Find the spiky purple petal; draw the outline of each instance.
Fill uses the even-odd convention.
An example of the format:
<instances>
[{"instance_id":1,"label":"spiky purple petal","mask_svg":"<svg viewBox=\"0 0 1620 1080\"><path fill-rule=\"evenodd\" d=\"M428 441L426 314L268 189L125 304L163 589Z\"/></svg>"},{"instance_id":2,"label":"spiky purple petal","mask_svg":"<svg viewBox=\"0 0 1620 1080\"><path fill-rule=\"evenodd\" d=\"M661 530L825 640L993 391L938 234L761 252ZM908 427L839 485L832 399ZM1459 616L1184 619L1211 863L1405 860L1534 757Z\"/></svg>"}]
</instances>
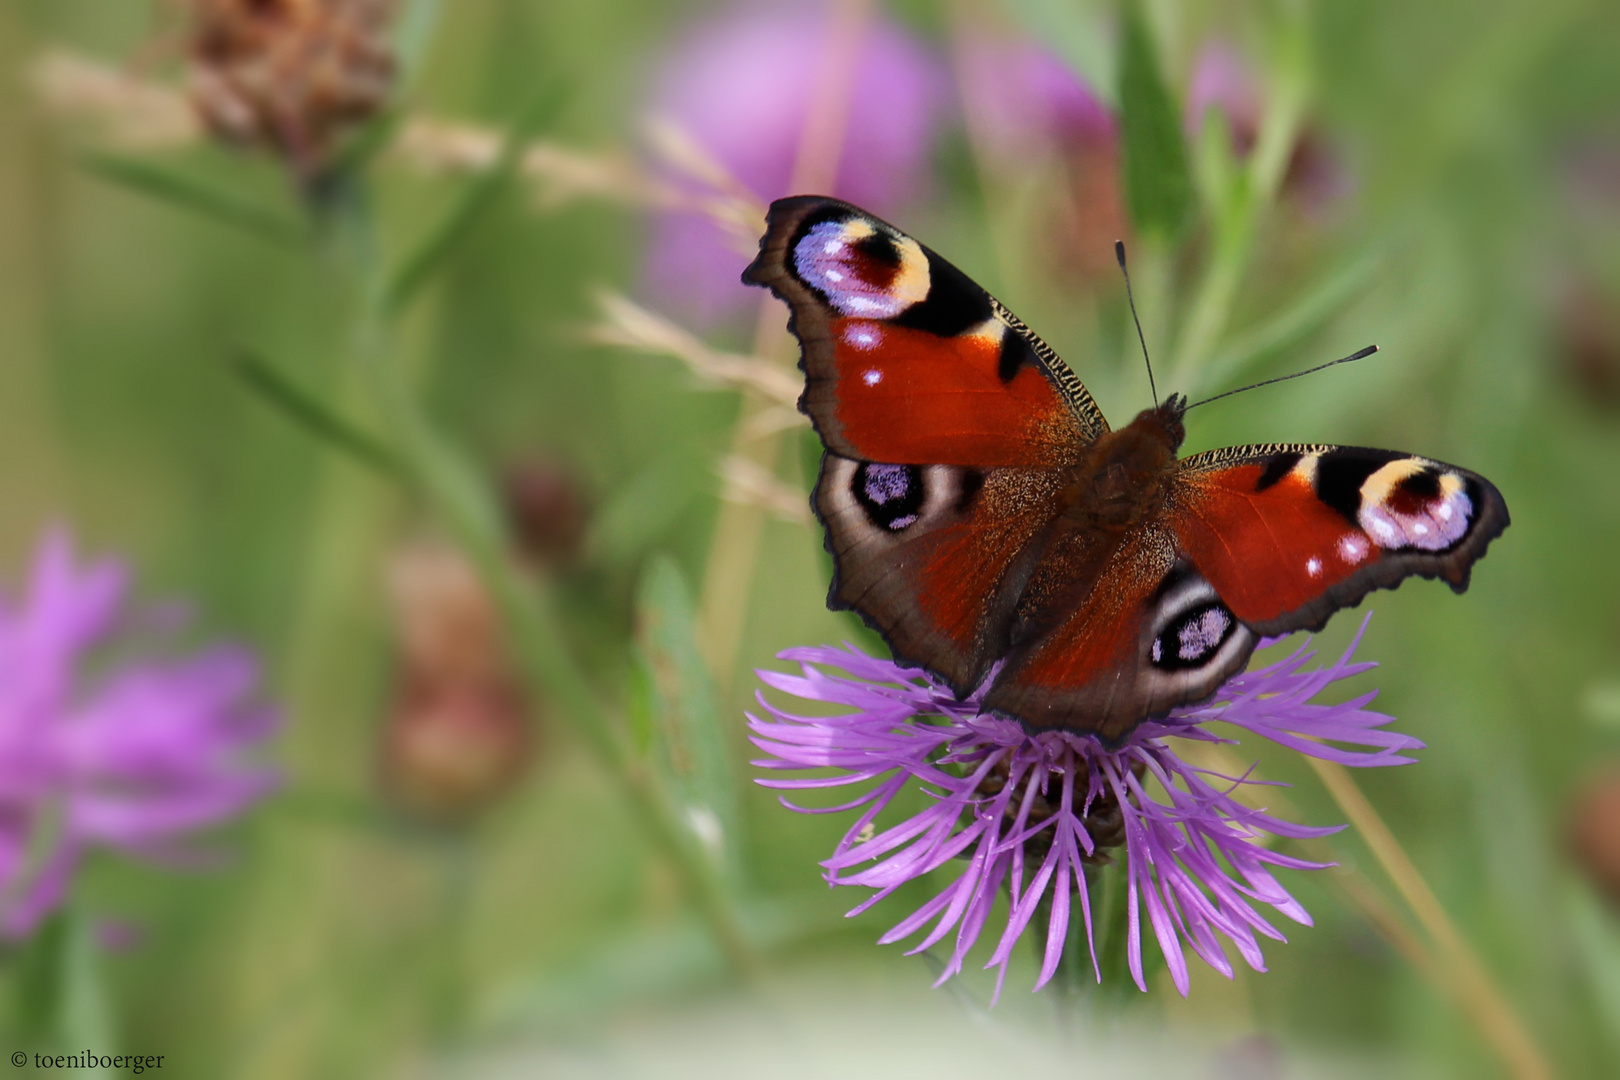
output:
<instances>
[{"instance_id":1,"label":"spiky purple petal","mask_svg":"<svg viewBox=\"0 0 1620 1080\"><path fill-rule=\"evenodd\" d=\"M77 566L68 536L54 531L42 542L26 597L0 599L0 934L24 937L65 898L83 854L97 845L168 862L196 862L204 856L186 843L188 834L234 817L275 787L275 773L243 757L278 726L275 712L252 702L259 676L252 656L239 648L217 647L180 659L123 661L92 675L85 668L114 645L122 655L143 620L126 612L127 572L113 561Z\"/></svg>"},{"instance_id":2,"label":"spiky purple petal","mask_svg":"<svg viewBox=\"0 0 1620 1080\"><path fill-rule=\"evenodd\" d=\"M1146 990L1141 948L1143 912L1180 993L1188 992L1187 949L1230 978L1226 942L1255 970L1265 970L1258 937L1285 940L1261 909L1310 926L1310 916L1276 879L1272 869L1316 869L1326 865L1269 851L1266 837L1312 838L1338 830L1293 824L1237 801L1238 790L1261 785L1249 776L1226 777L1189 764L1174 752L1165 738L1232 743L1205 726L1218 720L1321 759L1363 767L1409 763L1420 741L1385 728L1392 718L1367 709L1372 693L1335 706L1312 703L1322 689L1376 666L1352 660L1367 622L1338 661L1313 667L1308 642L1274 664L1231 678L1209 702L1142 723L1114 750L1093 737L1055 730L1031 736L1013 721L981 712L983 690L961 701L933 678L853 648L796 648L779 655L799 665L799 674L759 671L767 687L798 698L849 709L835 716L798 716L757 695L765 719L750 713L751 741L768 756L753 763L766 770L834 769L830 776L758 779L763 786L789 790L856 786L858 797L831 808L788 807L806 812L863 811L822 865L828 883L869 887L876 893L849 913L859 914L906 883L948 864L965 866L959 877L879 939L886 944L924 933L913 953L953 938L940 982L959 972L1004 888L1010 898L1007 918L986 967L998 968L998 996L1015 943L1036 918L1047 919L1037 990L1056 975L1075 897L1099 979L1084 862L1110 843L1087 830L1092 813L1117 806L1122 816L1127 899L1127 961L1135 983ZM876 824L898 793L919 782L930 805L879 830ZM999 789L984 786L996 770L1006 770ZM1043 816L1031 811L1037 800L1046 801Z\"/></svg>"}]
</instances>

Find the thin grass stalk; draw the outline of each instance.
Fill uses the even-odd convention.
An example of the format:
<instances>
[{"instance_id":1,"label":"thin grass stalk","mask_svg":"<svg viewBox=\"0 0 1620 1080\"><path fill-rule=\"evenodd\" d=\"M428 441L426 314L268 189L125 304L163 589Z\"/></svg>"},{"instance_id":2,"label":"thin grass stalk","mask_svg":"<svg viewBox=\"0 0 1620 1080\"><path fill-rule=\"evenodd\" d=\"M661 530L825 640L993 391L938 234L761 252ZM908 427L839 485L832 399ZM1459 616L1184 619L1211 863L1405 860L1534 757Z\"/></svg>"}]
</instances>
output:
<instances>
[{"instance_id":1,"label":"thin grass stalk","mask_svg":"<svg viewBox=\"0 0 1620 1080\"><path fill-rule=\"evenodd\" d=\"M1383 860L1387 852L1406 866L1405 880L1424 901L1426 911L1449 929L1453 940L1471 960L1487 991L1485 996L1458 974L1453 954L1436 955L1443 948L1442 937L1419 913L1418 905L1402 890L1409 907L1428 931L1429 940L1414 932L1392 907L1380 889L1359 869L1345 867L1331 872L1330 879L1347 900L1419 975L1453 1001L1488 1042L1503 1041L1498 1026L1505 1011L1509 1027L1519 1034L1506 1040L1517 1046L1512 1055L1502 1053L1503 1059L1521 1080L1551 1076L1540 1053L1446 914L1345 767L1308 757L1344 813L1364 836L1398 887L1401 881ZM1249 769L1230 749L1209 744L1183 743L1177 751L1222 775L1248 775L1255 783L1264 779L1260 773ZM1248 792L1244 802L1294 819L1300 816L1280 789L1268 788L1261 799L1259 789ZM1305 856L1317 861L1342 864L1348 861L1326 839L1299 842ZM1537 1063L1544 1071L1519 1071L1514 1062ZM1381 833L1388 846L1380 850L1368 830ZM1486 995L1494 998L1495 1007L1481 1007ZM1352 812L1351 802L1366 809ZM1339 781L1348 786L1334 790ZM1336 777L1328 784L1328 773Z\"/></svg>"},{"instance_id":2,"label":"thin grass stalk","mask_svg":"<svg viewBox=\"0 0 1620 1080\"><path fill-rule=\"evenodd\" d=\"M705 568L697 620L700 645L722 696L729 691L748 611L753 579L768 510L755 504L721 500ZM828 48L797 148L790 193L829 194L835 184L848 121L855 70L871 16L871 0L835 0ZM776 403L751 391L743 394L729 455L775 473L781 453L781 432L753 423L756 416ZM786 364L792 355L780 303L769 294L761 299L751 355Z\"/></svg>"},{"instance_id":3,"label":"thin grass stalk","mask_svg":"<svg viewBox=\"0 0 1620 1080\"><path fill-rule=\"evenodd\" d=\"M1550 1080L1553 1074L1546 1056L1439 901L1406 852L1344 766L1312 757L1307 759L1335 801L1365 841L1413 913L1435 943L1447 977L1465 1008L1473 1015L1478 1030L1517 1080Z\"/></svg>"},{"instance_id":4,"label":"thin grass stalk","mask_svg":"<svg viewBox=\"0 0 1620 1080\"><path fill-rule=\"evenodd\" d=\"M525 677L558 707L620 787L654 847L669 859L734 972L747 980L757 977L761 964L712 860L683 820L680 811L652 768L634 753L624 735L601 706L569 649L543 589L520 579L506 554L501 530L491 508L426 421L389 358L384 324L374 304L370 328L362 334L360 363L379 412L405 464L437 514L474 566L499 607L510 630Z\"/></svg>"},{"instance_id":5,"label":"thin grass stalk","mask_svg":"<svg viewBox=\"0 0 1620 1080\"><path fill-rule=\"evenodd\" d=\"M1213 247L1177 339L1174 361L1166 375L1165 385L1190 389L1226 330L1236 292L1248 267L1260 218L1278 191L1302 123L1309 92L1308 54L1304 27L1296 22L1278 26L1278 59L1254 149L1244 169L1235 180L1236 187L1212 217Z\"/></svg>"}]
</instances>

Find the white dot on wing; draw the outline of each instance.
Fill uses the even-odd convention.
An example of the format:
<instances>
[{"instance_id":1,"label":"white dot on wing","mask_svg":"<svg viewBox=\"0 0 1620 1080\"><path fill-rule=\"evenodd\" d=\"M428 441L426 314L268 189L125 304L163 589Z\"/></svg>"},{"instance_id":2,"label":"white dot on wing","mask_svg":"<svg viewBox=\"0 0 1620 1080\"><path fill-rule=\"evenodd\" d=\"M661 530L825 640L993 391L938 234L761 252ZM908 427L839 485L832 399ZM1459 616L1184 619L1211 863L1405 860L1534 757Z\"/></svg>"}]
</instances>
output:
<instances>
[{"instance_id":1,"label":"white dot on wing","mask_svg":"<svg viewBox=\"0 0 1620 1080\"><path fill-rule=\"evenodd\" d=\"M826 279L833 282L841 282L845 275L840 271L833 269L829 269L825 271Z\"/></svg>"},{"instance_id":2,"label":"white dot on wing","mask_svg":"<svg viewBox=\"0 0 1620 1080\"><path fill-rule=\"evenodd\" d=\"M1322 572L1322 561L1318 558L1313 556L1306 561L1306 569L1309 576L1314 578L1320 576Z\"/></svg>"},{"instance_id":3,"label":"white dot on wing","mask_svg":"<svg viewBox=\"0 0 1620 1080\"><path fill-rule=\"evenodd\" d=\"M863 383L868 386L874 386L881 382L883 378L883 374L881 370L871 369L864 372L862 376Z\"/></svg>"},{"instance_id":4,"label":"white dot on wing","mask_svg":"<svg viewBox=\"0 0 1620 1080\"><path fill-rule=\"evenodd\" d=\"M833 239L824 243L823 248L823 252L830 255L835 254L842 250L844 246L843 240Z\"/></svg>"}]
</instances>

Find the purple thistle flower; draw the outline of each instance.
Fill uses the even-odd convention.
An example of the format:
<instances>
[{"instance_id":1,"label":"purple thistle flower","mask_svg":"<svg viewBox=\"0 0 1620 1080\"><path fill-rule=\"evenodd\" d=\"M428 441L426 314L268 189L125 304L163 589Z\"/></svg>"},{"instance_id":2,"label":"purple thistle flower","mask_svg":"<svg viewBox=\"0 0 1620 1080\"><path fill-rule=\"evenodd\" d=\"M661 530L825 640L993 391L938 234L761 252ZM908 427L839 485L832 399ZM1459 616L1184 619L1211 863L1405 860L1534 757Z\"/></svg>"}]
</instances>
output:
<instances>
[{"instance_id":1,"label":"purple thistle flower","mask_svg":"<svg viewBox=\"0 0 1620 1080\"><path fill-rule=\"evenodd\" d=\"M805 121L827 64L833 21L829 4L799 2L741 6L697 26L667 55L649 96L649 110L674 122L764 202L787 194ZM939 61L900 28L875 17L867 23L858 47L834 190L828 192L884 214L920 188L938 117L948 93ZM674 306L703 323L743 310L755 296L738 281L739 252L712 222L692 212L662 214L655 222L643 273L659 306Z\"/></svg>"},{"instance_id":2,"label":"purple thistle flower","mask_svg":"<svg viewBox=\"0 0 1620 1080\"><path fill-rule=\"evenodd\" d=\"M939 981L959 972L1004 887L1011 900L1007 920L986 967L998 967L998 998L1013 947L1045 901L1051 905L1037 990L1053 977L1059 965L1075 896L1100 982L1085 867L1107 861L1107 849L1123 846L1127 884L1128 968L1143 991L1142 908L1180 993L1189 991L1184 944L1222 974L1233 975L1222 938L1257 972L1265 969L1256 935L1285 940L1256 908L1264 905L1305 926L1311 917L1274 877L1270 868L1319 869L1326 865L1279 854L1265 847L1265 837L1316 838L1339 830L1295 825L1240 803L1233 794L1251 779L1223 776L1183 762L1165 741L1167 737L1231 744L1204 726L1218 720L1312 756L1353 766L1404 765L1421 741L1383 728L1392 718L1366 709L1376 690L1336 706L1310 702L1327 686L1377 666L1351 660L1367 621L1343 656L1325 667L1306 667L1315 654L1305 644L1281 661L1230 679L1211 701L1144 722L1112 750L1093 736L1054 730L1031 736L1018 723L980 712L983 689L961 702L936 679L850 648L795 648L779 655L800 665L801 675L759 671L766 685L797 697L853 710L830 718L798 716L757 698L770 719L749 715L752 742L771 756L754 764L770 770L835 769L837 774L800 779L759 779L764 786L785 790L864 785L857 799L817 811L783 801L789 808L817 814L865 808L823 865L828 884L865 886L878 891L848 914L862 913L906 883L947 864L966 866L958 878L880 938L890 944L934 924L911 953L923 951L955 931L953 950ZM879 829L877 819L901 791L917 781L933 802L918 814ZM829 674L815 665L841 669L846 675Z\"/></svg>"},{"instance_id":3,"label":"purple thistle flower","mask_svg":"<svg viewBox=\"0 0 1620 1080\"><path fill-rule=\"evenodd\" d=\"M139 857L172 862L196 861L200 854L181 844L184 834L230 819L269 792L277 782L273 771L244 762L243 753L269 736L278 724L275 712L250 702L258 678L254 659L242 649L217 646L183 659L131 661L123 655L132 621L126 612L127 572L111 560L78 567L67 535L53 532L40 545L26 597L0 596L0 935L23 938L63 901L83 853L99 845Z\"/></svg>"},{"instance_id":4,"label":"purple thistle flower","mask_svg":"<svg viewBox=\"0 0 1620 1080\"><path fill-rule=\"evenodd\" d=\"M1043 152L1051 143L1063 147L1112 146L1117 137L1117 123L1107 105L1072 68L1046 48L1027 40L975 35L963 42L959 64L964 99L997 162L1016 172L1022 165L1021 160Z\"/></svg>"}]
</instances>

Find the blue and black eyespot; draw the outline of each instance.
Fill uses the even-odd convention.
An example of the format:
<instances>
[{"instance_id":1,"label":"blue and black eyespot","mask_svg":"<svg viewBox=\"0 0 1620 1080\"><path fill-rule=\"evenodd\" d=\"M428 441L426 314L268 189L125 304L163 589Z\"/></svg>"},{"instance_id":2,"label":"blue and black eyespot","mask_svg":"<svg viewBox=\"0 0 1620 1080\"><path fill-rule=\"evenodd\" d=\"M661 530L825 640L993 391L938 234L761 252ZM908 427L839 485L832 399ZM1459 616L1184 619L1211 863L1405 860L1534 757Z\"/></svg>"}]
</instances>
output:
<instances>
[{"instance_id":1,"label":"blue and black eyespot","mask_svg":"<svg viewBox=\"0 0 1620 1080\"><path fill-rule=\"evenodd\" d=\"M902 531L917 521L927 498L922 470L917 466L873 463L860 463L852 479L853 494L872 524L891 532Z\"/></svg>"},{"instance_id":2,"label":"blue and black eyespot","mask_svg":"<svg viewBox=\"0 0 1620 1080\"><path fill-rule=\"evenodd\" d=\"M1212 600L1194 606L1172 618L1156 636L1150 647L1150 661L1157 668L1168 671L1177 671L1202 667L1212 659L1236 630L1239 623L1229 608L1218 601Z\"/></svg>"}]
</instances>

